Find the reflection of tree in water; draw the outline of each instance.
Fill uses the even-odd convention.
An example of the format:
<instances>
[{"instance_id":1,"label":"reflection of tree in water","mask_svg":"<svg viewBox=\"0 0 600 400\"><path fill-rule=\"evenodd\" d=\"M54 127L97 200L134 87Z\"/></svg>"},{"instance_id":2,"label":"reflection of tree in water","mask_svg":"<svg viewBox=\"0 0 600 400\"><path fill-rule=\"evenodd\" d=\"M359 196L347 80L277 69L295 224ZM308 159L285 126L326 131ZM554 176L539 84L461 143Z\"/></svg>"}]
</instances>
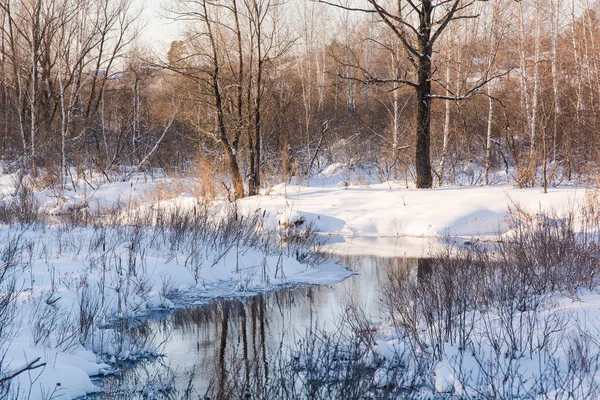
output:
<instances>
[{"instance_id":1,"label":"reflection of tree in water","mask_svg":"<svg viewBox=\"0 0 600 400\"><path fill-rule=\"evenodd\" d=\"M214 329L214 383L211 387L210 396L217 399L242 398L247 394L261 398L266 398L275 391L281 396L282 384L286 380L281 376L284 370L290 373L289 364L296 342L291 336L298 310L308 317L309 330L317 331L317 319L312 319L319 307L326 307L327 288L307 286L293 289L286 289L241 300L220 301L205 307L211 312L200 312L196 309L182 311L180 317L173 318L173 322L188 326L193 322L206 323L210 320ZM387 278L387 272L394 271L406 274L414 263L403 259L376 259L373 264L366 266L377 281ZM362 289L358 287L351 290Z\"/></svg>"},{"instance_id":2,"label":"reflection of tree in water","mask_svg":"<svg viewBox=\"0 0 600 400\"><path fill-rule=\"evenodd\" d=\"M226 374L225 355L227 344L227 339L229 320L229 303L225 302L221 302L221 307L215 307L215 344L219 343L218 350L215 345L215 349L218 353L216 357L217 363L217 398L222 397L218 395L222 395L225 391ZM220 318L220 332L218 328L219 323L218 322Z\"/></svg>"},{"instance_id":3,"label":"reflection of tree in water","mask_svg":"<svg viewBox=\"0 0 600 400\"><path fill-rule=\"evenodd\" d=\"M196 334L198 349L212 337L213 355L212 371L201 371L211 377L207 390L212 399L242 398L247 393L256 393L263 387L268 386L269 374L269 361L267 337L269 333L269 316L267 309L283 316L288 307L295 302L294 298L303 295L291 290L286 290L263 295L258 295L248 299L220 300L205 306L179 310L174 313L169 320L172 328L186 335Z\"/></svg>"},{"instance_id":4,"label":"reflection of tree in water","mask_svg":"<svg viewBox=\"0 0 600 400\"><path fill-rule=\"evenodd\" d=\"M378 289L393 271L407 276L410 269L416 273L416 262L402 258L392 259L351 257L341 261L360 273L359 279L350 279L341 284L333 286L306 286L280 290L247 298L218 300L206 305L177 310L167 319L155 325L169 341L177 343L178 351L183 348L182 361L168 353L168 358L176 367L176 382L179 398L185 398L187 385L190 381L194 387L188 391L194 399L207 395L212 399L285 398L286 386L295 379L300 379L302 372L290 363L300 346L308 346L306 332L312 332L309 340L317 340L334 344L335 336L319 337L325 323L329 324L328 329L337 329L331 318L344 319L344 308L354 300L357 304L368 299L373 307L379 304L380 294ZM191 370L193 365L195 373L186 375L186 370ZM298 393L293 390L288 393Z\"/></svg>"},{"instance_id":5,"label":"reflection of tree in water","mask_svg":"<svg viewBox=\"0 0 600 400\"><path fill-rule=\"evenodd\" d=\"M311 330L319 328L316 315L319 308L326 307L328 288L308 286L291 289L285 289L244 299L221 300L206 306L177 311L171 319L174 328L178 330L194 329L202 332L201 326L212 326L213 348L214 359L212 371L204 371L212 377L209 392L212 399L244 398L247 393L264 399L273 388L281 385L281 371L288 367L283 364L291 358L296 342L293 338L295 319L299 310L307 318ZM380 258L367 262L360 258L341 260L350 264L362 261L362 270L367 269L366 276L376 282L387 278L387 273L391 271L402 271L405 275L414 263L403 258L393 259ZM350 295L363 289L360 283L354 283L348 292L342 295Z\"/></svg>"},{"instance_id":6,"label":"reflection of tree in water","mask_svg":"<svg viewBox=\"0 0 600 400\"><path fill-rule=\"evenodd\" d=\"M420 281L425 279L431 275L433 267L433 259L429 258L421 258L417 260L417 276Z\"/></svg>"}]
</instances>

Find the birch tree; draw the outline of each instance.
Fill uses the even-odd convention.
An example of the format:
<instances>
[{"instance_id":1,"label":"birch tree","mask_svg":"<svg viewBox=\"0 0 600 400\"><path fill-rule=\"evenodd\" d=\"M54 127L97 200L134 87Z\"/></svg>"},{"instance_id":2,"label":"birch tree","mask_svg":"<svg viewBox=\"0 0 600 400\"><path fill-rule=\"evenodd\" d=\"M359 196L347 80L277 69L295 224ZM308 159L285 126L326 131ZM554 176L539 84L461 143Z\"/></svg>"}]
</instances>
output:
<instances>
[{"instance_id":1,"label":"birch tree","mask_svg":"<svg viewBox=\"0 0 600 400\"><path fill-rule=\"evenodd\" d=\"M486 38L489 42L488 51L486 55L486 63L488 71L492 71L495 67L495 63L499 45L503 38L507 29L506 14L508 3L500 0L493 3L491 8L488 8L490 15L487 16L486 21L488 24L488 35ZM490 84L486 87L488 99L488 111L486 129L486 140L484 180L487 186L489 183L489 177L491 165L492 145L493 143L492 138L494 111L494 104L496 100L494 97L494 86Z\"/></svg>"}]
</instances>

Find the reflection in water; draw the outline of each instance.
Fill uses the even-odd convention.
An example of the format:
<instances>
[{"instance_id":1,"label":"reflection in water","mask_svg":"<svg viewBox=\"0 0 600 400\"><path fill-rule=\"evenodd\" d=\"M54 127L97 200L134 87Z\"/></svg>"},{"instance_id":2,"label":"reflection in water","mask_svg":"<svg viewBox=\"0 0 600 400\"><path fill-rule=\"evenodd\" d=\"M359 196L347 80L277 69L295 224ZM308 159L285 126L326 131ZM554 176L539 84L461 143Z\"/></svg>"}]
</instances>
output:
<instances>
[{"instance_id":1,"label":"reflection in water","mask_svg":"<svg viewBox=\"0 0 600 400\"><path fill-rule=\"evenodd\" d=\"M150 376L157 371L171 371L170 378L160 382L173 382L171 389L179 393L173 398L192 397L210 395L210 399L238 399L259 397L269 385L277 385L272 376L272 369L280 367L282 360L290 357L291 349L307 331L318 329L333 331L350 304L363 308L367 316L376 321L380 319L381 295L380 289L392 272L405 274L416 269L420 278L431 265L402 258L353 257L340 257L339 261L358 273L341 283L330 286L306 286L280 290L248 298L215 301L208 305L178 310L168 318L153 325L158 341L164 341L162 352L166 355L161 364L149 364L128 372L120 380L122 385L142 380L134 374ZM130 393L129 398L137 396Z\"/></svg>"},{"instance_id":2,"label":"reflection in water","mask_svg":"<svg viewBox=\"0 0 600 400\"><path fill-rule=\"evenodd\" d=\"M417 259L417 276L419 280L425 279L427 277L431 275L433 266L433 259L429 258L419 258L421 259Z\"/></svg>"}]
</instances>

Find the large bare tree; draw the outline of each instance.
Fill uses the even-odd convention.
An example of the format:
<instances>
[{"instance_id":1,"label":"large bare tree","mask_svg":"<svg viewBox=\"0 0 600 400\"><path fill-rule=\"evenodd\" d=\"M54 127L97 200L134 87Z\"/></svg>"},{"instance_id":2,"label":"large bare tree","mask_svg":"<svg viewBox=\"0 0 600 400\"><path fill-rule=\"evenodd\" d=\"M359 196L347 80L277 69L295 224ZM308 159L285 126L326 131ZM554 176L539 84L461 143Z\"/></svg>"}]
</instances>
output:
<instances>
[{"instance_id":1,"label":"large bare tree","mask_svg":"<svg viewBox=\"0 0 600 400\"><path fill-rule=\"evenodd\" d=\"M417 188L431 188L433 182L430 150L431 128L432 99L461 100L477 94L490 79L486 74L471 87L462 93L454 93L441 81L434 78L433 55L438 41L448 26L455 21L462 19L476 18L477 14L474 10L476 3L482 0L397 0L390 2L375 0L363 0L364 6L352 6L347 3L318 0L322 3L352 11L374 14L391 30L400 43L410 62L413 71L407 71L400 77L385 78L373 76L368 70L360 68L364 76L361 80L367 83L384 83L408 85L415 89L417 105L416 120L416 147L415 160ZM438 83L449 92L445 94L434 94L432 87L433 82Z\"/></svg>"}]
</instances>

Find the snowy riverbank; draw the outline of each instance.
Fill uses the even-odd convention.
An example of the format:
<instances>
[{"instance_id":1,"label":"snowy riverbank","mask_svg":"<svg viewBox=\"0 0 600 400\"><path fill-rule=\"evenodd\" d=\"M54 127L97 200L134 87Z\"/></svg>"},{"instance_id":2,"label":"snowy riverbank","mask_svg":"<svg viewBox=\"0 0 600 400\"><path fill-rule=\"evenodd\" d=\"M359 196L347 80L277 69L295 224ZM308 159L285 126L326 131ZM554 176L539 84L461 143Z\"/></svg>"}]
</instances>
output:
<instances>
[{"instance_id":1,"label":"snowy riverbank","mask_svg":"<svg viewBox=\"0 0 600 400\"><path fill-rule=\"evenodd\" d=\"M222 215L214 221L197 209L193 216L182 214L168 223L154 225L138 224L132 226L104 225L77 227L67 224L0 227L0 252L4 274L0 280L0 299L8 304L0 312L0 379L7 377L37 358L43 366L20 374L10 381L10 394L18 398L41 399L72 399L98 390L90 380L90 376L112 373L109 364L157 355L161 350L150 345L151 341L136 334L127 321L143 321L150 311L170 309L177 306L201 303L220 297L250 295L284 286L303 284L333 284L352 274L348 269L332 262L312 259L301 245L279 243L277 235L256 230L259 218L246 222ZM164 219L173 214L154 214Z\"/></svg>"},{"instance_id":2,"label":"snowy riverbank","mask_svg":"<svg viewBox=\"0 0 600 400\"><path fill-rule=\"evenodd\" d=\"M449 237L493 236L505 233L512 228L507 223L508 207L518 205L533 213L574 211L591 196L599 195L597 190L574 184L548 188L546 195L540 187L520 188L505 184L486 186L447 186L429 189L406 188L403 182L392 181L380 183L365 181L350 185L343 175L335 174L311 178L311 186L281 184L261 190L261 195L249 197L238 201L238 208L244 214L266 214L266 222L272 228L300 219L312 222L318 231L325 234L349 237ZM153 177L137 173L124 183L116 179L111 182L99 180L90 185L80 181L76 185L77 191L67 190L59 194L50 189L34 192L35 197L43 213L58 215L76 210L91 214L112 212L116 210L136 210L140 207L148 209L184 209L196 206L196 199L191 193L201 192L199 183L191 179L172 179L161 175ZM14 197L15 176L3 174L0 178L0 199L6 201Z\"/></svg>"}]
</instances>

